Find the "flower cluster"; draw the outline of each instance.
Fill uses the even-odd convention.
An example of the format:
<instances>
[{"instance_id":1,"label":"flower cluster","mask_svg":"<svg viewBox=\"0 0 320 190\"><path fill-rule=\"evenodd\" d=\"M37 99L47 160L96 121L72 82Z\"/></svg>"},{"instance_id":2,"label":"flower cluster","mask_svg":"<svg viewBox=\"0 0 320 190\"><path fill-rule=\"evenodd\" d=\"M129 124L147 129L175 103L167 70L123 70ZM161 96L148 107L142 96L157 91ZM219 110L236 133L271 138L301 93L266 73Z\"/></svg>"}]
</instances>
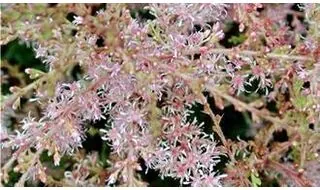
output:
<instances>
[{"instance_id":1,"label":"flower cluster","mask_svg":"<svg viewBox=\"0 0 320 190\"><path fill-rule=\"evenodd\" d=\"M217 148L212 136L207 135L200 130L202 124L198 125L196 119L191 123L186 121L187 119L188 113L184 113L183 115L175 115L163 118L163 137L159 141L155 153L151 154L152 153L147 154L145 159L148 167L160 170L161 175L180 179L182 184L191 184L193 186L220 186L220 178L224 177L224 175L216 175L216 172L213 167L219 162L219 157L221 153Z\"/></svg>"},{"instance_id":2,"label":"flower cluster","mask_svg":"<svg viewBox=\"0 0 320 190\"><path fill-rule=\"evenodd\" d=\"M1 111L7 114L23 105L23 96L35 100L34 105L42 112L37 116L28 111L28 116L22 119L20 128L14 132L1 128L0 134L1 148L11 148L15 154L0 171L6 177L8 170L18 158L17 172L23 173L16 185L24 185L25 181L31 179L50 185L86 186L105 185L141 186L146 185L139 173L146 166L146 173L150 170L158 171L161 177L170 177L180 181L180 185L203 186L222 186L225 178L230 181L228 177L228 170L217 170L222 155L229 158L231 168L247 162L244 173L245 183L240 179L235 183L256 186L259 182L258 174L266 171L265 167L274 168L273 156L282 150L268 146L271 142L270 137L279 129L285 128L295 144L290 141L282 146L289 151L290 147L301 155L299 162L303 168L304 159L319 150L319 142L308 148L303 140L308 139L313 142L319 137L320 115L320 97L319 28L315 23L320 20L319 6L307 5L303 8L306 18L310 25L306 27L294 16L294 29L286 23L284 12L276 17L272 5L250 4L151 4L144 8L152 19L133 18L127 5L113 4L99 10L93 5L59 5L52 7L45 5L20 5L4 7L2 45L15 38L32 45L36 57L46 64L48 72L27 68L26 72L34 82L24 87L10 87L11 94L1 101ZM251 143L236 142L226 138L220 126L220 117L215 114L205 92L214 97L215 106L222 109L231 103L237 110L251 112L251 121L266 126ZM81 155L88 133L93 133L90 125L105 121L97 133L111 149L111 156L102 161L108 166L99 163L97 154ZM51 157L55 166L62 165L62 158L67 155L75 160L71 171L67 171L59 182L51 176L39 157L46 152ZM205 132L204 124L191 114L195 103L203 106L202 112L210 117L212 133ZM237 24L239 36L229 37L227 26L231 18ZM277 108L271 112L268 104L271 99L277 101ZM81 70L76 78L71 76L77 65ZM317 133L311 133L308 124L315 126ZM241 100L248 93L254 100ZM288 4L279 6L288 8ZM301 37L303 31L307 37ZM298 15L303 13L292 11Z\"/></svg>"}]
</instances>

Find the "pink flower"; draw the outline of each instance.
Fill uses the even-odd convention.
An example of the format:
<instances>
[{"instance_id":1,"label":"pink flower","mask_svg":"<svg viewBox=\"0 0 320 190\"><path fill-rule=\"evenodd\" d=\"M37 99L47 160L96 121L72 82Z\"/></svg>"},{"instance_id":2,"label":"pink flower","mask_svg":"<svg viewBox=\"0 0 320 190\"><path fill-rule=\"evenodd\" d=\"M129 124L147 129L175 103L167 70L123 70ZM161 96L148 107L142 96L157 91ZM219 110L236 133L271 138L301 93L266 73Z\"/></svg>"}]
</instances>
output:
<instances>
[{"instance_id":1,"label":"pink flower","mask_svg":"<svg viewBox=\"0 0 320 190\"><path fill-rule=\"evenodd\" d=\"M241 92L245 91L244 85L245 83L245 78L241 75L236 75L234 76L233 77L231 83L231 87L235 89L236 90L237 90L238 95Z\"/></svg>"}]
</instances>

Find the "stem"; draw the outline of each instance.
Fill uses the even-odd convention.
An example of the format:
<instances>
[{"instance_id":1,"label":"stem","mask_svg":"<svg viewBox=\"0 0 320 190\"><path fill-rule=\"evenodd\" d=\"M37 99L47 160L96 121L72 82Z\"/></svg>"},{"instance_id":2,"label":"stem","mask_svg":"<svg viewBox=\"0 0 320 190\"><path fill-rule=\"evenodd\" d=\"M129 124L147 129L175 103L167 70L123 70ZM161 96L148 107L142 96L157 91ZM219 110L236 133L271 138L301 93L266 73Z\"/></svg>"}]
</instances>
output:
<instances>
[{"instance_id":1,"label":"stem","mask_svg":"<svg viewBox=\"0 0 320 190\"><path fill-rule=\"evenodd\" d=\"M212 86L207 85L206 88L211 92L218 96L219 96L233 104L242 108L243 109L253 113L262 118L271 122L275 124L284 125L285 123L284 121L272 116L271 117L269 112L259 110L237 99L229 95L222 92L216 88L210 87Z\"/></svg>"},{"instance_id":2,"label":"stem","mask_svg":"<svg viewBox=\"0 0 320 190\"><path fill-rule=\"evenodd\" d=\"M12 156L9 160L1 169L1 171L5 172L5 171L9 169L16 159L16 157Z\"/></svg>"},{"instance_id":3,"label":"stem","mask_svg":"<svg viewBox=\"0 0 320 190\"><path fill-rule=\"evenodd\" d=\"M288 55L281 54L275 53L265 53L256 51L246 50L227 49L222 48L219 48L215 49L210 49L206 52L208 53L219 54L237 54L249 56L264 56L268 58L281 59L290 60L309 61L313 61L315 60L311 58L306 56ZM197 49L195 49L188 52L186 53L189 54L194 54L199 53L201 52Z\"/></svg>"},{"instance_id":4,"label":"stem","mask_svg":"<svg viewBox=\"0 0 320 190\"><path fill-rule=\"evenodd\" d=\"M301 147L300 160L300 168L303 168L306 157L307 152L306 154L307 148L307 144L305 142L307 141L304 141L301 146L303 147Z\"/></svg>"},{"instance_id":5,"label":"stem","mask_svg":"<svg viewBox=\"0 0 320 190\"><path fill-rule=\"evenodd\" d=\"M204 103L205 109L212 119L214 123L213 128L213 130L217 133L221 140L224 146L228 145L227 144L226 138L225 137L221 129L220 124L217 118L212 111L206 98L203 94L201 94L201 98Z\"/></svg>"},{"instance_id":6,"label":"stem","mask_svg":"<svg viewBox=\"0 0 320 190\"><path fill-rule=\"evenodd\" d=\"M270 113L266 111L262 111L255 108L250 105L239 100L225 93L210 85L205 85L204 87L210 91L212 93L228 101L234 105L235 105L242 108L243 109L255 114L260 117L273 123L279 125L286 125L286 123L278 118L271 116L270 117ZM191 81L196 80L192 78L178 72L173 74L182 78L187 81ZM208 109L210 115L213 116L215 115L211 112L210 114L210 111L211 109ZM206 105L207 103L206 98L204 98L205 102ZM217 131L222 131L220 130L222 129L218 130ZM222 136L222 138L220 137L222 140L223 138ZM215 117L211 118L214 119ZM219 134L221 132L217 133Z\"/></svg>"},{"instance_id":7,"label":"stem","mask_svg":"<svg viewBox=\"0 0 320 190\"><path fill-rule=\"evenodd\" d=\"M203 103L204 101L204 105L205 109L209 115L212 119L214 123L212 127L212 128L218 135L221 140L222 143L225 148L226 146L226 152L231 160L232 162L236 162L234 156L228 147L227 141L220 126L220 118L217 118L217 117L212 111L207 100L205 96L201 93L201 98Z\"/></svg>"},{"instance_id":8,"label":"stem","mask_svg":"<svg viewBox=\"0 0 320 190\"><path fill-rule=\"evenodd\" d=\"M268 153L268 158L266 159L273 159L274 156L278 156L283 154L285 152L292 146L293 142L299 138L299 134L297 133L293 135L292 134L292 138L290 138L290 140L281 144L281 146L278 150Z\"/></svg>"},{"instance_id":9,"label":"stem","mask_svg":"<svg viewBox=\"0 0 320 190\"><path fill-rule=\"evenodd\" d=\"M7 170L9 169L16 159L16 157L12 156L9 160L3 167L2 169L1 167L0 177L1 175L0 186L1 187L3 187L2 180L6 181L5 180L5 176L9 176L7 174Z\"/></svg>"},{"instance_id":10,"label":"stem","mask_svg":"<svg viewBox=\"0 0 320 190\"><path fill-rule=\"evenodd\" d=\"M203 104L205 107L205 111L209 114L213 121L214 122L213 129L218 135L220 138L224 146L228 145L225 137L223 133L219 124L219 122L217 118L212 111L206 98L202 93L203 92L196 92L196 90L191 87L192 91L202 100ZM179 72L173 73L171 74L178 77L180 77L186 81L188 83L189 83L196 80L183 74L178 71ZM201 83L202 82L198 83L201 84Z\"/></svg>"},{"instance_id":11,"label":"stem","mask_svg":"<svg viewBox=\"0 0 320 190\"><path fill-rule=\"evenodd\" d=\"M23 187L25 182L26 181L29 174L30 170L37 162L39 157L43 150L44 149L40 149L35 153L34 157L31 161L30 167L28 169L20 178L19 181L14 185L17 187Z\"/></svg>"},{"instance_id":12,"label":"stem","mask_svg":"<svg viewBox=\"0 0 320 190\"><path fill-rule=\"evenodd\" d=\"M298 186L307 187L307 186L311 186L311 182L304 178L302 178L301 174L293 170L292 169L285 166L284 165L274 161L270 160L266 160L266 165L284 175L288 177L294 181Z\"/></svg>"},{"instance_id":13,"label":"stem","mask_svg":"<svg viewBox=\"0 0 320 190\"><path fill-rule=\"evenodd\" d=\"M10 106L14 103L16 99L23 96L28 92L33 89L34 89L39 85L46 81L50 78L62 72L62 73L66 72L69 68L73 66L76 63L70 63L72 64L67 64L61 68L59 70L58 68L49 72L50 73L45 74L41 77L33 82L29 84L23 88L18 92L11 95L1 106L1 111L4 111L6 107Z\"/></svg>"},{"instance_id":14,"label":"stem","mask_svg":"<svg viewBox=\"0 0 320 190\"><path fill-rule=\"evenodd\" d=\"M48 175L47 178L48 184L57 185L62 187L67 185L61 181L55 180L52 176Z\"/></svg>"},{"instance_id":15,"label":"stem","mask_svg":"<svg viewBox=\"0 0 320 190\"><path fill-rule=\"evenodd\" d=\"M14 153L10 159L8 160L6 164L4 164L4 165L1 169L1 175L4 175L12 165L17 158L20 154L24 154L27 150L26 149L24 150L18 154ZM2 185L1 181L4 179L1 179L0 182L0 188Z\"/></svg>"}]
</instances>

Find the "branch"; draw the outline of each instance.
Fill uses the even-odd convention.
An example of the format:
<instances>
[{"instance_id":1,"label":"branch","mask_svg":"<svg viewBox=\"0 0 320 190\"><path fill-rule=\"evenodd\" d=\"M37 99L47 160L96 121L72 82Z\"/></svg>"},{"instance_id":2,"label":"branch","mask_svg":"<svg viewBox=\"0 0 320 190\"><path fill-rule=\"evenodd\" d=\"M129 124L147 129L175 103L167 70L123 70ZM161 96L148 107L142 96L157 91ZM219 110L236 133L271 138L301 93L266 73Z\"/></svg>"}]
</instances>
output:
<instances>
[{"instance_id":1,"label":"branch","mask_svg":"<svg viewBox=\"0 0 320 190\"><path fill-rule=\"evenodd\" d=\"M294 60L303 61L314 61L314 59L306 56L290 55L274 53L265 53L256 51L244 50L231 49L217 48L210 48L212 49L207 49L209 50L205 53L222 54L238 54L248 56L258 56L276 59ZM199 48L188 51L187 50L187 54L195 54L200 53L200 52Z\"/></svg>"},{"instance_id":2,"label":"branch","mask_svg":"<svg viewBox=\"0 0 320 190\"><path fill-rule=\"evenodd\" d=\"M282 120L281 120L278 118L272 116L271 117L269 112L259 110L231 96L227 94L222 92L216 88L208 85L206 87L209 91L218 96L219 96L224 99L237 106L242 108L243 109L253 113L258 116L275 124L282 125L283 125L286 123Z\"/></svg>"},{"instance_id":3,"label":"branch","mask_svg":"<svg viewBox=\"0 0 320 190\"><path fill-rule=\"evenodd\" d=\"M28 169L20 178L19 181L14 185L17 187L23 187L25 182L26 181L28 176L31 169L37 162L41 153L42 153L43 149L39 149L35 154L32 160L31 161L30 167Z\"/></svg>"},{"instance_id":4,"label":"branch","mask_svg":"<svg viewBox=\"0 0 320 190\"><path fill-rule=\"evenodd\" d=\"M271 160L267 160L266 163L267 166L272 169L277 171L283 175L291 179L299 186L305 187L312 186L312 184L310 181L303 177L301 173L297 172L286 166L277 162Z\"/></svg>"},{"instance_id":5,"label":"branch","mask_svg":"<svg viewBox=\"0 0 320 190\"><path fill-rule=\"evenodd\" d=\"M17 92L9 96L7 100L1 105L1 111L4 111L6 107L11 107L14 102L19 98L25 95L25 94L33 89L36 89L38 85L40 85L44 82L48 80L50 78L57 75L57 74L66 72L69 68L73 66L76 63L71 63L65 65L59 69L57 69L53 70L48 73L44 74L43 76L29 84L23 88L22 88Z\"/></svg>"},{"instance_id":6,"label":"branch","mask_svg":"<svg viewBox=\"0 0 320 190\"><path fill-rule=\"evenodd\" d=\"M16 160L17 158L20 154L24 154L27 150L26 149L24 150L18 154L14 153L11 158L7 161L1 169L1 173L2 179L0 181L0 188L2 185L1 181L5 179L4 176L6 176L8 172L8 170Z\"/></svg>"},{"instance_id":7,"label":"branch","mask_svg":"<svg viewBox=\"0 0 320 190\"><path fill-rule=\"evenodd\" d=\"M212 119L214 123L213 128L213 130L217 133L221 140L224 146L228 145L227 144L226 138L225 137L222 131L220 126L220 122L218 118L214 114L212 111L206 98L202 93L201 96L202 101L204 104L205 109L206 113L208 113Z\"/></svg>"}]
</instances>

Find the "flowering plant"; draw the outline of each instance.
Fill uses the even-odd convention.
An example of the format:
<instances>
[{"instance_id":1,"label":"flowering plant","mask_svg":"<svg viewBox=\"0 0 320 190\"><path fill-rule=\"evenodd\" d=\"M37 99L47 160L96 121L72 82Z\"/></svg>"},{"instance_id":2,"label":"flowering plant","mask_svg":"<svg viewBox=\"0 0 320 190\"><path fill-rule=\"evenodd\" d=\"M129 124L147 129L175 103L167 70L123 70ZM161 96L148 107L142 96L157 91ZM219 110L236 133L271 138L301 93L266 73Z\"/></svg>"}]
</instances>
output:
<instances>
[{"instance_id":1,"label":"flowering plant","mask_svg":"<svg viewBox=\"0 0 320 190\"><path fill-rule=\"evenodd\" d=\"M278 185L308 186L316 185L318 175L312 175L314 165L319 165L320 135L320 7L316 4L160 4L143 5L109 4L105 5L95 4L8 4L1 6L1 44L3 48L15 39L33 50L36 58L46 64L42 70L34 67L24 69L29 78L25 83L24 75L8 60L2 59L1 83L9 87L10 93L1 93L1 184L18 186L43 184L49 186L146 186L149 182L143 177L151 172L157 172L161 178L171 178L186 186L262 186L274 183ZM227 108L233 108L235 113L241 113L251 129L244 135L233 138L226 135L233 129L226 126L222 128ZM97 136L103 140L104 151L88 152L84 146L90 136ZM18 86L10 83L10 74L22 81ZM19 174L16 180L12 179L13 173ZM5 158L5 154L12 154L11 158Z\"/></svg>"}]
</instances>

